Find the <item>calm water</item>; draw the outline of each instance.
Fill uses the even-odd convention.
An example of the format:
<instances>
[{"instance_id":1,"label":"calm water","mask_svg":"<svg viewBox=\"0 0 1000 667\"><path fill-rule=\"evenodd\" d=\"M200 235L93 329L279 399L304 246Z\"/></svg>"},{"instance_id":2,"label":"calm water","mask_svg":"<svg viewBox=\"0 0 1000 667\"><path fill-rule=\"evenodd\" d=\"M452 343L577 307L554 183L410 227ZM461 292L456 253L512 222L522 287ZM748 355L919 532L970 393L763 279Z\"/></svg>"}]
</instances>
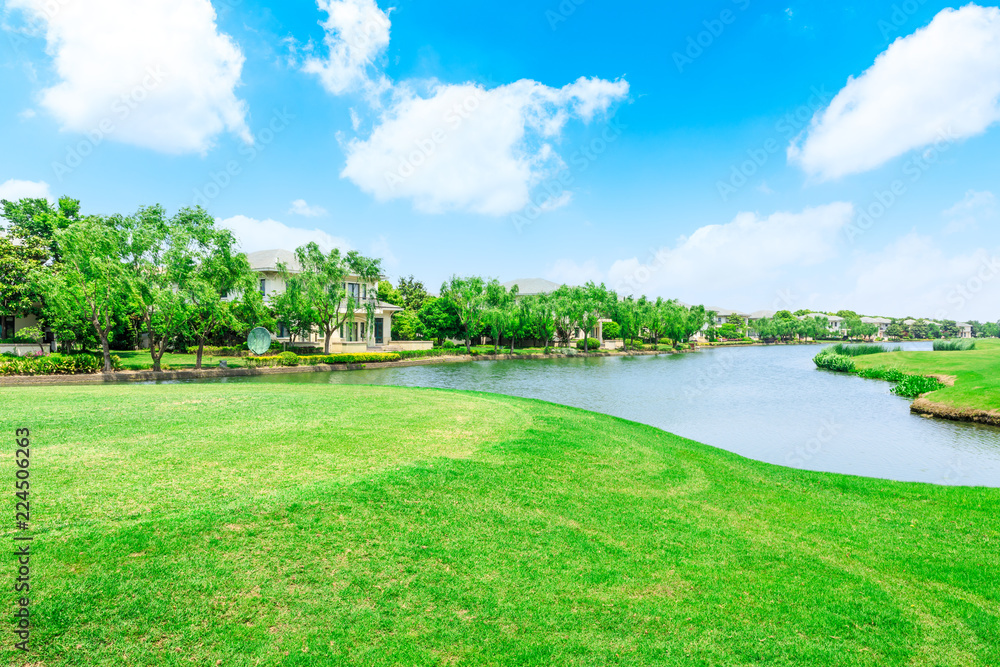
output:
<instances>
[{"instance_id":1,"label":"calm water","mask_svg":"<svg viewBox=\"0 0 1000 667\"><path fill-rule=\"evenodd\" d=\"M891 395L888 383L817 370L810 359L821 349L816 346L782 346L707 350L687 355L463 363L376 370L214 380L230 382L371 384L467 389L535 398L596 411L644 423L758 460L807 469L910 481L1000 487L1000 429L924 418L910 414L908 400ZM905 349L931 349L929 344L906 344Z\"/></svg>"}]
</instances>

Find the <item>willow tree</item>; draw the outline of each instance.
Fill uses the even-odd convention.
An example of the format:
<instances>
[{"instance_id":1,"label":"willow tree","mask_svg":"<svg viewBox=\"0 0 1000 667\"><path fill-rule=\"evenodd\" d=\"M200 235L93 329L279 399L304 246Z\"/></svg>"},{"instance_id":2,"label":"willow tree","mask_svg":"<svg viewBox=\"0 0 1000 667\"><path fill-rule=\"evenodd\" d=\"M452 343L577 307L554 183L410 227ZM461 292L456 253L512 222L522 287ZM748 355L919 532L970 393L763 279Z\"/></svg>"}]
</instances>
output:
<instances>
[{"instance_id":1,"label":"willow tree","mask_svg":"<svg viewBox=\"0 0 1000 667\"><path fill-rule=\"evenodd\" d=\"M355 316L363 312L370 330L374 319L377 302L377 292L376 288L354 291L348 288L349 278L356 277L361 284L376 285L382 274L381 259L368 258L353 250L345 253L336 248L325 254L314 241L296 249L296 256L299 266L296 273L282 263L278 267L286 284L301 292L302 303L307 304L324 334L324 352L329 355L332 336L344 324L353 324Z\"/></svg>"},{"instance_id":2,"label":"willow tree","mask_svg":"<svg viewBox=\"0 0 1000 667\"><path fill-rule=\"evenodd\" d=\"M465 277L453 276L450 280L442 284L441 291L441 298L455 310L462 330L467 353L471 353L471 338L482 328L484 314L487 306L486 295L486 283L480 276Z\"/></svg>"},{"instance_id":3,"label":"willow tree","mask_svg":"<svg viewBox=\"0 0 1000 667\"><path fill-rule=\"evenodd\" d=\"M483 319L490 331L494 344L494 353L498 353L500 340L505 335L509 335L512 340L511 348L513 352L513 336L517 323L518 308L517 297L517 286L509 291L495 279L491 279L486 285L484 294L485 302L483 313Z\"/></svg>"},{"instance_id":4,"label":"willow tree","mask_svg":"<svg viewBox=\"0 0 1000 667\"><path fill-rule=\"evenodd\" d=\"M552 296L545 294L526 296L521 302L523 317L533 335L544 341L544 351L547 355L549 349L549 344L556 332L556 315Z\"/></svg>"}]
</instances>

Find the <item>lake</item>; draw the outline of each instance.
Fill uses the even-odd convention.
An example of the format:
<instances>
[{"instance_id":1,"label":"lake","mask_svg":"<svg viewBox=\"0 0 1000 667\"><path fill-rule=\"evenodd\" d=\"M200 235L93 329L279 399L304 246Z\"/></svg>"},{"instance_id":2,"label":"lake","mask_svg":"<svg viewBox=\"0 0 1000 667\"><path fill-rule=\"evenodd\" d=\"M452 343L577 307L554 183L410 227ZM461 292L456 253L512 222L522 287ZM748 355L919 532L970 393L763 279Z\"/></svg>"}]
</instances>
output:
<instances>
[{"instance_id":1,"label":"lake","mask_svg":"<svg viewBox=\"0 0 1000 667\"><path fill-rule=\"evenodd\" d=\"M481 391L541 399L645 423L688 438L758 460L798 468L907 481L1000 487L1000 428L930 419L910 414L908 400L892 395L886 382L817 370L811 360L821 348L817 345L705 349L693 354L653 356L580 358L528 361L473 362L359 371L219 379L212 382L371 384L446 388ZM905 344L907 350L931 350L929 342Z\"/></svg>"}]
</instances>

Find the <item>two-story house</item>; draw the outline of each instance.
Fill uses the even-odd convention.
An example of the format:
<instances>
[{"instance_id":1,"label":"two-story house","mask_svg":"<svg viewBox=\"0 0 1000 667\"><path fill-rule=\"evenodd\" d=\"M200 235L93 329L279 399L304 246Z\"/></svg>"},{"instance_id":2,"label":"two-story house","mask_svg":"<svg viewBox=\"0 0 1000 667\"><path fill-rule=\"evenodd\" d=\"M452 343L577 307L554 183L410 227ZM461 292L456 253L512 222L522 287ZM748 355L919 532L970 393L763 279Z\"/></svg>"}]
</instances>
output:
<instances>
[{"instance_id":1,"label":"two-story house","mask_svg":"<svg viewBox=\"0 0 1000 667\"><path fill-rule=\"evenodd\" d=\"M357 309L353 317L335 332L331 341L331 353L346 352L362 352L372 350L392 350L430 347L430 341L406 342L393 342L391 336L391 323L393 314L402 310L400 306L378 301L377 294L377 283L367 282L355 276L348 276L343 289L360 301L373 300L375 305L375 317L370 327L368 321L367 310L363 308ZM266 304L286 291L286 284L278 265L283 264L291 275L302 271L294 253L287 250L274 249L251 253L247 255L250 266L258 274L258 286ZM316 330L305 340L296 340L295 345L321 346L325 340L322 330ZM283 328L274 335L278 341L290 342L290 333ZM346 314L346 300L341 312Z\"/></svg>"}]
</instances>

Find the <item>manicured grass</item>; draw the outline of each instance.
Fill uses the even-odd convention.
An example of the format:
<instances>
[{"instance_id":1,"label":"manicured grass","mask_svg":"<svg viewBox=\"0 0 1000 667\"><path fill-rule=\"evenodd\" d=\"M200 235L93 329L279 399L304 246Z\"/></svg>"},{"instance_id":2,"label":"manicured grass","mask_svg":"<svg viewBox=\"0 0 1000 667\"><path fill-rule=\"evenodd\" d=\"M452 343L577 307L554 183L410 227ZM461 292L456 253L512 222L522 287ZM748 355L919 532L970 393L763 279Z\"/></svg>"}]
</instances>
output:
<instances>
[{"instance_id":1,"label":"manicured grass","mask_svg":"<svg viewBox=\"0 0 1000 667\"><path fill-rule=\"evenodd\" d=\"M1000 490L940 487L804 472L757 463L647 427L606 416L524 399L432 390L353 386L191 384L152 386L32 387L0 389L3 432L32 427L33 654L14 654L9 636L0 649L2 664L65 665L925 665L1000 665ZM0 467L2 480L14 479L11 451ZM10 545L13 493L9 492L5 541Z\"/></svg>"},{"instance_id":2,"label":"manicured grass","mask_svg":"<svg viewBox=\"0 0 1000 667\"><path fill-rule=\"evenodd\" d=\"M112 351L117 355L122 359L122 370L147 370L152 368L152 360L149 350ZM161 362L164 367L177 370L182 369L194 369L196 361L196 354L166 353ZM229 367L241 368L245 367L243 358L228 356L211 356L204 354L202 360L203 369L219 367L219 362L225 360Z\"/></svg>"},{"instance_id":3,"label":"manicured grass","mask_svg":"<svg viewBox=\"0 0 1000 667\"><path fill-rule=\"evenodd\" d=\"M929 400L958 408L971 408L985 410L1000 410L1000 339L976 339L976 349L964 351L902 352L867 356L855 358L855 366L859 369L881 366L898 369L910 374L951 376L955 378L954 386L941 389L926 396Z\"/></svg>"}]
</instances>

